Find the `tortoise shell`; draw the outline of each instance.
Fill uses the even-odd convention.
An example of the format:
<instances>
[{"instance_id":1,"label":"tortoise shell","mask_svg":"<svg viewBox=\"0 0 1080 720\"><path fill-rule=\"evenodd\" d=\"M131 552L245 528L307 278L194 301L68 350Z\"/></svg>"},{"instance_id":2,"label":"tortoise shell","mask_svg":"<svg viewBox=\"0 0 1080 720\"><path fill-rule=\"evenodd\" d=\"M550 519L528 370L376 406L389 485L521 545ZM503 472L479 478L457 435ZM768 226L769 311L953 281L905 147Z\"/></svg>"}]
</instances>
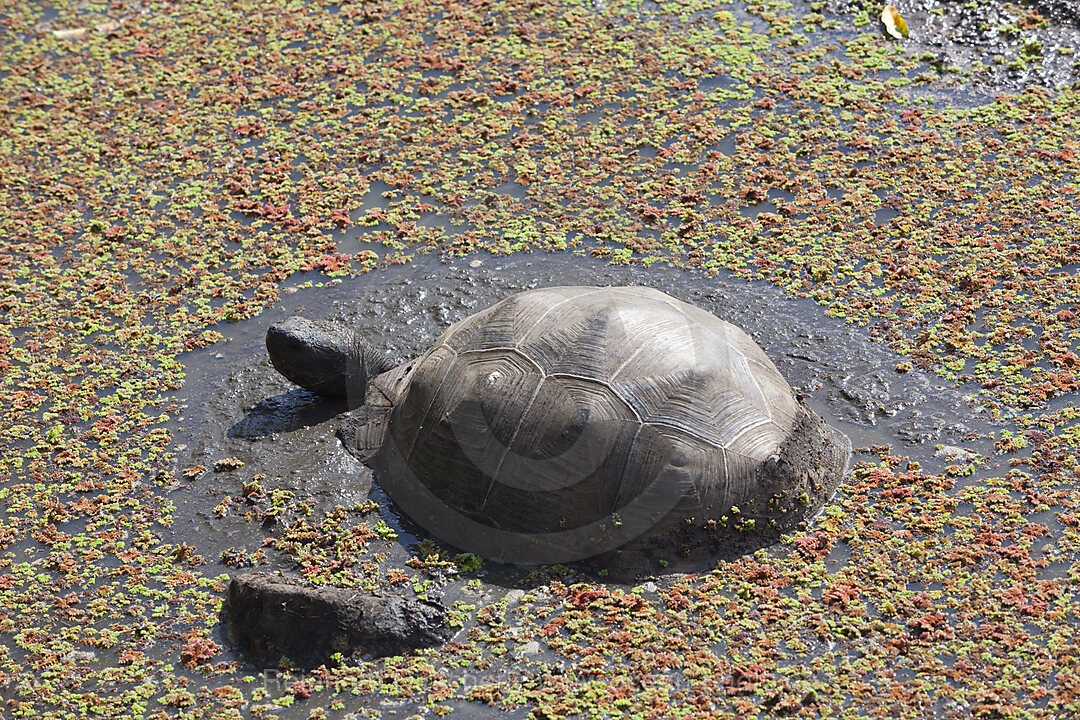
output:
<instances>
[{"instance_id":1,"label":"tortoise shell","mask_svg":"<svg viewBox=\"0 0 1080 720\"><path fill-rule=\"evenodd\" d=\"M513 562L567 562L625 547L699 545L703 538L687 534L781 523L842 475L847 458L846 439L806 409L763 351L738 327L654 289L639 287L553 287L521 292L449 327L420 359L374 379L372 391L386 400L385 430L352 435L357 445L366 437L380 440L378 448L359 448L394 501L427 530L465 550Z\"/></svg>"}]
</instances>

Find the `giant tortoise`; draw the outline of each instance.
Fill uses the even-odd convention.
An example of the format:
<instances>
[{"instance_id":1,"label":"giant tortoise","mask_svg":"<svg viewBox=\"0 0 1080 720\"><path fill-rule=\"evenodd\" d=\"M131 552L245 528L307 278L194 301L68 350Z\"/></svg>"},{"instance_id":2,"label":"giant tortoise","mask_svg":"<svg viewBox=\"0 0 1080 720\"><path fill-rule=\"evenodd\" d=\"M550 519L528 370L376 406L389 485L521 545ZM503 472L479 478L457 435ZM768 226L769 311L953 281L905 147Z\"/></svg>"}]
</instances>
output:
<instances>
[{"instance_id":1,"label":"giant tortoise","mask_svg":"<svg viewBox=\"0 0 1080 720\"><path fill-rule=\"evenodd\" d=\"M701 309L646 287L550 287L521 292L450 326L420 358L397 366L363 343L361 332L336 324L293 317L270 327L265 341L274 367L293 382L323 395L345 397L354 408L339 431L346 447L372 469L392 500L426 531L464 550L507 562L550 563L638 554L666 565L669 559L715 553L728 541L772 534L793 526L822 504L844 474L850 453L850 441L803 404L763 351L742 330Z\"/></svg>"}]
</instances>

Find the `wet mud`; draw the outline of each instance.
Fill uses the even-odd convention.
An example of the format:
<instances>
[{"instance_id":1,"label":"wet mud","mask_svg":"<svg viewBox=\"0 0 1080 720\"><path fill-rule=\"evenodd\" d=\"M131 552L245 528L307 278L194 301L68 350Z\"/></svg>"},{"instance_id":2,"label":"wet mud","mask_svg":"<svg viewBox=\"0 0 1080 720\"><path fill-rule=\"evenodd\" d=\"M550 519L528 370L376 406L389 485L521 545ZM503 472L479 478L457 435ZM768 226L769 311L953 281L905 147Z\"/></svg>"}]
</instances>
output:
<instances>
[{"instance_id":1,"label":"wet mud","mask_svg":"<svg viewBox=\"0 0 1080 720\"><path fill-rule=\"evenodd\" d=\"M561 254L534 254L507 258L474 256L445 264L430 256L321 288L287 289L275 306L257 318L229 326L226 343L187 355L186 409L173 428L181 445L176 476L189 466L212 468L224 459L243 463L236 471L205 472L173 492L177 511L171 532L211 561L236 550L257 551L275 527L233 516L217 517L213 509L226 497L240 495L248 478L261 475L264 489L291 492L317 515L337 507L359 508L370 498L378 504L384 520L398 536L378 549L403 562L424 534L396 512L369 470L347 454L335 434L344 405L296 388L272 369L263 345L265 330L273 322L294 313L347 323L398 363L420 355L449 324L520 290L557 284L648 285L703 308L746 329L814 410L850 437L855 448L890 445L933 470L955 461L936 453L939 445L969 448L972 459L992 454L994 444L984 436L995 425L975 398L930 373L896 370L901 358L869 340L866 330L822 315L810 301L788 298L769 284L710 278L673 268L613 267L592 259ZM487 563L481 574L497 593L524 581L531 569ZM267 550L264 570L296 570L292 559ZM285 515L274 524L284 527L291 519Z\"/></svg>"},{"instance_id":2,"label":"wet mud","mask_svg":"<svg viewBox=\"0 0 1080 720\"><path fill-rule=\"evenodd\" d=\"M907 50L928 64L942 79L951 81L948 98L951 103L980 102L998 94L1035 86L1058 90L1075 84L1080 76L1080 4L1063 0L1026 0L1022 2L935 0L893 0L890 4L897 8L907 25L910 37L897 41ZM811 3L811 7L821 7L850 21L863 22L868 18L872 28L885 32L880 22L882 3L863 0L829 0L825 3Z\"/></svg>"},{"instance_id":3,"label":"wet mud","mask_svg":"<svg viewBox=\"0 0 1080 720\"><path fill-rule=\"evenodd\" d=\"M868 330L826 316L810 300L789 298L772 285L723 277L711 278L672 267L611 266L589 257L542 253L507 257L473 256L444 263L432 255L321 287L297 288L320 278L296 277L274 306L256 318L221 328L229 341L181 357L187 372L185 414L172 427L181 446L176 471L199 464L211 469L224 458L244 463L234 471L206 471L172 492L176 509L168 540L193 546L208 563L206 572L234 575L250 568L234 558L260 557L253 569L299 577L303 570L294 558L269 543L299 518L290 509L269 524L214 511L223 500L241 495L248 479L261 476L265 491L292 493L306 504L312 517L344 507L351 523L382 521L390 532L365 552L383 557L383 566L402 567L417 556L426 533L398 512L371 472L345 450L335 432L347 407L291 385L273 369L264 349L265 330L271 323L296 313L348 323L397 363L421 354L446 326L516 292L549 284L648 285L701 307L746 329L812 409L849 436L857 453L887 446L936 473L957 462L973 462L978 469L960 482L972 482L1001 471L988 433L999 425L975 397L932 374L908 368L901 357L870 340ZM445 575L435 589L426 588L422 596L446 605L505 606L508 617L520 605L552 601L546 583L557 577L569 584L574 577L629 589L626 577L606 577L588 566L543 568L486 562L477 571ZM523 660L547 663L557 674L567 661L529 639L528 633L510 625L507 637L523 637L509 654L478 675L468 668L443 668L448 677L467 686L495 679L513 683L515 663ZM632 589L649 602L684 572L705 572L722 557L676 564ZM407 717L423 708L413 701L374 694L361 703L387 717ZM250 664L223 623L214 635L234 659ZM472 717L482 717L484 707L462 700L450 703ZM476 621L454 628L449 641L464 641ZM826 559L833 566L847 562L839 549ZM413 598L413 588L396 584L391 590ZM499 717L525 717L525 708ZM787 552L778 545L765 547L764 552ZM289 710L281 717L304 717Z\"/></svg>"},{"instance_id":4,"label":"wet mud","mask_svg":"<svg viewBox=\"0 0 1080 720\"><path fill-rule=\"evenodd\" d=\"M397 513L370 473L344 451L335 435L341 408L291 386L271 369L261 345L267 324L295 312L349 321L401 361L420 353L447 324L523 288L566 283L641 283L693 302L747 329L814 409L882 463L886 445L923 468L913 502L895 512L879 494L868 517L840 518L864 497L845 485L825 511L861 538L796 554L791 539L758 555L769 566L813 584L775 623L746 601L713 629L669 603L673 586L711 592L701 611L723 612L752 571L721 568L718 584L661 575L634 588L664 623L632 638L645 645L628 678L648 678L669 649L703 648L710 662L656 671L658 713L690 712L692 681L726 707L748 701L763 712L795 711L821 715L884 712L879 698L892 698L899 714L1066 714L1075 701L1069 634L1075 627L1075 480L1071 427L1009 423L1000 458L986 433L998 428L967 386L957 388L871 342L869 330L824 317L823 308L767 285L689 274L668 267L617 268L565 255L472 256L443 265L431 255L324 288L298 288L321 276L293 276L279 302L252 321L223 326L224 318L248 314L297 267L339 269L331 242L315 250L295 228L331 232L355 268L369 264L356 250L389 251L385 245L357 245L357 230L396 249L560 247L546 236L514 244L510 229L556 227L574 248L640 224L640 247L679 256L697 238L766 212L776 244L750 253L771 260L793 250L825 265L820 278L808 265L787 276L832 292L831 267L878 256L878 240L910 221L919 225L914 251L885 250L896 301L918 300L920 290L970 293L969 326L1004 336L979 347L1001 360L1016 391L995 390L997 402L1053 414L1076 401L1074 389L1036 402L1034 373L1074 346L1075 289L1056 274L1076 271L1068 103L1036 103L1039 93L957 118L952 111L1027 87L1063 88L1076 83L1080 34L1073 0L1032 0L1022 3L889 0L907 20L911 37L890 41L877 21L882 6L861 0L777 1L691 11L698 3L646 3L624 38L582 16L606 13L604 1L584 5L569 18L540 3L538 17L516 27L489 3L458 4L471 25L434 19L426 5L382 17L371 2L328 7L326 13L280 12L244 17L253 4L164 4L110 35L90 29L83 45L51 34L85 26L84 1L45 11L34 38L27 3L13 3L5 67L12 134L8 189L6 307L16 382L39 389L8 411L27 427L53 421L72 447L45 451L72 464L47 468L40 482L59 482L59 497L39 491L37 470L14 469L5 484L9 567L1 692L14 714L122 713L135 706L173 714L224 713L229 691L259 704L250 677L209 664L237 659L230 647L197 666L182 667L185 630L201 645L221 593L210 579L251 569L302 574L296 556L270 546L300 514L315 519L341 506L344 526L379 525L363 556L385 555L368 581L408 595L412 584L390 584L385 571L417 558L422 534ZM465 691L494 679L516 686L513 661L529 657L533 688L569 667L568 682L528 700L548 708L565 687L588 712L602 712L587 693L625 679L612 666L585 676L592 658L537 635L537 605L586 614L520 569L488 563L432 584L440 602L505 608L505 626L475 652L422 655L403 683L380 682L378 665L334 675L335 693L355 716L429 716L443 676L463 691L444 705L468 717L524 717L529 707L506 713ZM916 122L891 137L891 157L855 135L911 108L911 96L935 106L938 137L924 137ZM169 423L174 439L158 449L143 431L161 394L182 382L183 412ZM511 142L543 171L515 176L472 150ZM510 110L504 99L532 94L525 70L584 94L563 108L548 81L533 104ZM639 121L656 106L682 109L695 83L707 102L662 130ZM237 513L256 477L265 494L293 497L278 515L261 499L255 520ZM594 71L597 57L621 53L640 70L627 81ZM186 379L171 371L174 348L212 342L207 326L231 340L184 356ZM260 688L285 701L290 681L264 667ZM604 615L581 643L611 655ZM568 120L597 144L580 148L571 134L538 132ZM804 668L792 696L772 667L786 663ZM1013 309L992 290L1001 278L1032 306ZM872 493L904 491L902 459ZM696 44L726 49L725 36L738 52L721 52L699 72ZM696 172L699 150L721 162L717 181ZM1003 242L1010 252L963 249L975 235ZM935 478L946 466L980 463L971 476ZM147 550L136 534L149 527L168 558ZM315 717L319 711L300 701L279 717ZM761 52L771 55L751 83L742 73ZM11 457L33 449L29 432L6 447ZM492 670L471 677L461 664L479 656ZM140 336L118 330L118 318L141 318ZM267 37L299 37L280 52L267 52ZM957 277L970 259L984 266L986 277ZM1012 356L1027 351L1043 364L1027 372ZM821 71L795 58L821 48ZM523 53L523 66L503 78L504 61ZM428 196L426 168L447 178ZM415 51L417 63L398 67L386 61ZM606 176L597 160L622 156L629 151ZM889 306L874 319L903 326ZM830 534L820 517L806 541ZM156 459L175 451L176 465L162 469ZM791 175L760 174L762 160ZM824 15L804 36L801 18ZM479 625L469 614L458 641ZM1070 345L1049 353L1057 332ZM887 557L884 581L871 562ZM747 250L745 233L725 246ZM901 64L898 48L922 61ZM71 375L75 356L89 375ZM451 57L467 41L471 57ZM766 674L747 674L762 658Z\"/></svg>"}]
</instances>

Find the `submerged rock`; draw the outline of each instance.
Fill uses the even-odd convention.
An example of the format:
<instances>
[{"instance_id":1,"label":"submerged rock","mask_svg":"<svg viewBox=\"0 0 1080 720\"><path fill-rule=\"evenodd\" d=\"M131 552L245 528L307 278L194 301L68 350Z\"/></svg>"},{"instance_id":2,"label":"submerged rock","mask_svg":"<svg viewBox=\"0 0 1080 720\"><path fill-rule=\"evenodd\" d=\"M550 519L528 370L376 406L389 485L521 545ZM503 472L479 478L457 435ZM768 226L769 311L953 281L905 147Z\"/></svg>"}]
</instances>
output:
<instances>
[{"instance_id":1,"label":"submerged rock","mask_svg":"<svg viewBox=\"0 0 1080 720\"><path fill-rule=\"evenodd\" d=\"M445 642L453 632L447 623L447 608L438 602L377 594L357 589L314 585L306 582L268 573L247 573L233 576L227 599L231 635L252 664L276 666L284 656L295 665L312 668L329 661L335 652L347 656L399 654Z\"/></svg>"}]
</instances>

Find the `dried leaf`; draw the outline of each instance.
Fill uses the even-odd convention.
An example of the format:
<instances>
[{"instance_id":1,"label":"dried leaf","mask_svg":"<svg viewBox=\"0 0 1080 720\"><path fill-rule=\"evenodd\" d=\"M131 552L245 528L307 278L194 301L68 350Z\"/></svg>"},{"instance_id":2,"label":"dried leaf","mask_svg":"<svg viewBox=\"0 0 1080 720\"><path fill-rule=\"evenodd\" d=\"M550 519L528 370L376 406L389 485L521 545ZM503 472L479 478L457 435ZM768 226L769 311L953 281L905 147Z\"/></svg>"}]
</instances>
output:
<instances>
[{"instance_id":1,"label":"dried leaf","mask_svg":"<svg viewBox=\"0 0 1080 720\"><path fill-rule=\"evenodd\" d=\"M886 5L882 11L881 20L889 34L898 39L904 37L908 37L908 29L905 21L896 8Z\"/></svg>"},{"instance_id":2,"label":"dried leaf","mask_svg":"<svg viewBox=\"0 0 1080 720\"><path fill-rule=\"evenodd\" d=\"M65 40L74 40L84 38L90 31L91 27L80 27L52 31L53 36L58 39ZM119 19L114 19L94 25L92 29L97 32L105 34L116 31L127 21L128 17L124 17Z\"/></svg>"},{"instance_id":3,"label":"dried leaf","mask_svg":"<svg viewBox=\"0 0 1080 720\"><path fill-rule=\"evenodd\" d=\"M60 30L53 30L52 33L57 39L66 40L70 40L79 39L85 36L89 32L89 28L85 27L81 27L79 28L75 28Z\"/></svg>"}]
</instances>

